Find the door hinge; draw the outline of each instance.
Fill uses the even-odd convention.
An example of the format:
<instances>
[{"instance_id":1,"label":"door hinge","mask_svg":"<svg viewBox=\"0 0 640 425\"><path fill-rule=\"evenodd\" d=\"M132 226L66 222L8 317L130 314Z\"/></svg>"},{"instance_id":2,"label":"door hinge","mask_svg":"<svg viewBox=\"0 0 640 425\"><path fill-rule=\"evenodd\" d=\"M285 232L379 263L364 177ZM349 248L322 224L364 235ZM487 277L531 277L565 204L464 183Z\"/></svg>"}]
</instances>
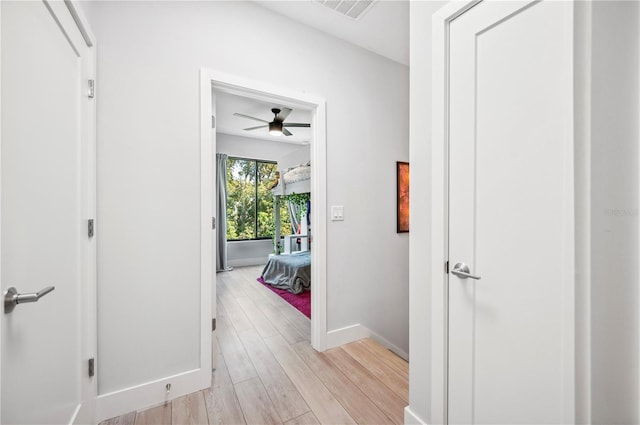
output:
<instances>
[{"instance_id":1,"label":"door hinge","mask_svg":"<svg viewBox=\"0 0 640 425\"><path fill-rule=\"evenodd\" d=\"M93 377L95 374L95 362L94 358L92 358L88 360L88 373L89 377Z\"/></svg>"},{"instance_id":2,"label":"door hinge","mask_svg":"<svg viewBox=\"0 0 640 425\"><path fill-rule=\"evenodd\" d=\"M93 237L95 232L94 231L94 219L89 219L88 222L88 237Z\"/></svg>"},{"instance_id":3,"label":"door hinge","mask_svg":"<svg viewBox=\"0 0 640 425\"><path fill-rule=\"evenodd\" d=\"M216 329L216 318L213 318L212 321L212 331L215 331Z\"/></svg>"},{"instance_id":4,"label":"door hinge","mask_svg":"<svg viewBox=\"0 0 640 425\"><path fill-rule=\"evenodd\" d=\"M448 274L449 272L449 261L446 261L445 264L445 273Z\"/></svg>"},{"instance_id":5,"label":"door hinge","mask_svg":"<svg viewBox=\"0 0 640 425\"><path fill-rule=\"evenodd\" d=\"M91 79L89 79L88 82L88 98L94 98L95 96L95 80Z\"/></svg>"},{"instance_id":6,"label":"door hinge","mask_svg":"<svg viewBox=\"0 0 640 425\"><path fill-rule=\"evenodd\" d=\"M215 116L212 115L212 128L214 128L215 130L216 126L216 121Z\"/></svg>"},{"instance_id":7,"label":"door hinge","mask_svg":"<svg viewBox=\"0 0 640 425\"><path fill-rule=\"evenodd\" d=\"M214 217L212 217L212 229L215 230L216 228L216 218Z\"/></svg>"}]
</instances>

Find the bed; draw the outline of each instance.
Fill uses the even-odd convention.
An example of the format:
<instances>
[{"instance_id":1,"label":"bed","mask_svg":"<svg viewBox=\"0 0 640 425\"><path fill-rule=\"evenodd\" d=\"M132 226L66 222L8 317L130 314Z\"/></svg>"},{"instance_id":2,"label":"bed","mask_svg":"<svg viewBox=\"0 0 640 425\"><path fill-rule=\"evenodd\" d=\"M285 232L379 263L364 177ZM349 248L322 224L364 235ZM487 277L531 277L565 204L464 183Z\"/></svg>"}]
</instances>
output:
<instances>
[{"instance_id":1,"label":"bed","mask_svg":"<svg viewBox=\"0 0 640 425\"><path fill-rule=\"evenodd\" d=\"M310 193L311 166L309 161L306 163L300 164L283 171L276 187L272 189L272 193L276 196L288 195L295 193Z\"/></svg>"},{"instance_id":2,"label":"bed","mask_svg":"<svg viewBox=\"0 0 640 425\"><path fill-rule=\"evenodd\" d=\"M281 173L281 176L276 187L274 187L271 191L274 196L274 247L277 243L278 252L284 252L288 255L291 251L291 241L293 237L301 242L300 250L305 251L310 250L310 231L308 226L302 226L297 235L288 235L290 229L286 230L283 243L280 242L282 237L280 226L280 209L279 205L281 196L296 194L310 193L311 165L310 160L308 162L291 167Z\"/></svg>"},{"instance_id":3,"label":"bed","mask_svg":"<svg viewBox=\"0 0 640 425\"><path fill-rule=\"evenodd\" d=\"M304 251L291 254L275 255L271 255L261 275L264 282L280 289L286 290L294 294L299 294L310 289L311 283L311 264L310 251Z\"/></svg>"}]
</instances>

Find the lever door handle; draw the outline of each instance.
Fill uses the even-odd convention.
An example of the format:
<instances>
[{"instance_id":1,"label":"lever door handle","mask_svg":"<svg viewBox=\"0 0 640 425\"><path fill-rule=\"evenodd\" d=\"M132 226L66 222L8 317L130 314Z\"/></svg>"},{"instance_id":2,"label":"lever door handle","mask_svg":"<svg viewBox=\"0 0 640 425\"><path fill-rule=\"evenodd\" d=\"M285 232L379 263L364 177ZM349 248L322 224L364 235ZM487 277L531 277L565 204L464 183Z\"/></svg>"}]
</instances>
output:
<instances>
[{"instance_id":1,"label":"lever door handle","mask_svg":"<svg viewBox=\"0 0 640 425\"><path fill-rule=\"evenodd\" d=\"M16 305L26 303L37 302L40 298L49 293L53 291L56 288L53 286L49 286L44 288L36 293L19 294L15 287L11 287L5 292L4 297L4 312L9 313L13 311Z\"/></svg>"},{"instance_id":2,"label":"lever door handle","mask_svg":"<svg viewBox=\"0 0 640 425\"><path fill-rule=\"evenodd\" d=\"M451 271L451 273L463 279L469 278L477 280L478 280L482 279L480 278L482 277L471 274L469 268L466 264L462 263L456 263Z\"/></svg>"}]
</instances>

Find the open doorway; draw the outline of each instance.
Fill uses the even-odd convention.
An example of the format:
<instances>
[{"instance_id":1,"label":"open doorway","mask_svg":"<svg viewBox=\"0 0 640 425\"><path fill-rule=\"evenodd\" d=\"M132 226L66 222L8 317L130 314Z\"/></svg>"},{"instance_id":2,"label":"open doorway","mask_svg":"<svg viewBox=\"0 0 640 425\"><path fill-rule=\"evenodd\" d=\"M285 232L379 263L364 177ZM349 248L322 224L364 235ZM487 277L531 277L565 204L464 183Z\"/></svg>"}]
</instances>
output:
<instances>
[{"instance_id":1,"label":"open doorway","mask_svg":"<svg viewBox=\"0 0 640 425\"><path fill-rule=\"evenodd\" d=\"M210 244L209 254L203 256L203 261L213 260L204 276L211 276L207 283L203 276L203 294L211 303L203 308L203 321L220 316L216 304L218 280L221 275L222 291L228 288L223 272L216 275L217 235L226 237L228 267L234 267L237 272L232 280L242 280L241 285L254 284L271 291L268 287L258 282L270 257L287 256L308 256L310 260L310 320L307 325L310 329L311 345L320 352L326 348L326 159L325 104L322 99L273 86L206 70L201 71L201 130L204 155L210 162L202 164L202 208L211 210L210 216L218 219L215 178L218 167L215 153L226 153L236 171L235 177L253 181L255 207L252 216L254 225L239 230L237 221L231 224L232 232L219 232L220 219L213 239L203 231L203 244ZM285 171L302 164L308 164L307 190L296 190L297 195L292 197L283 182ZM272 142L267 135L269 119L278 118L279 113L284 113L284 128L296 136L283 136L287 142ZM218 108L237 120L244 120L243 126L235 131L228 128L218 131L225 124ZM215 368L216 338L214 333L202 337L204 345L211 346L213 364ZM309 127L297 126L287 129L287 122L301 124L309 123ZM289 205L289 200L300 206L297 213ZM227 162L226 174L233 177L234 173ZM243 129L264 126L268 126L253 130ZM292 216L298 219L292 226ZM274 177L276 171L281 174L279 178ZM210 337L213 345L206 344ZM270 110L281 109L276 114ZM248 178L253 169L253 178Z\"/></svg>"},{"instance_id":2,"label":"open doorway","mask_svg":"<svg viewBox=\"0 0 640 425\"><path fill-rule=\"evenodd\" d=\"M246 320L259 324L272 323L289 328L294 339L310 339L311 299L311 250L312 244L311 211L311 146L313 134L311 130L311 108L291 106L279 100L266 100L222 91L214 94L216 117L216 216L218 220L216 243L217 301L219 310L228 310L229 319ZM286 303L273 299L274 294ZM265 336L270 333L262 329Z\"/></svg>"}]
</instances>

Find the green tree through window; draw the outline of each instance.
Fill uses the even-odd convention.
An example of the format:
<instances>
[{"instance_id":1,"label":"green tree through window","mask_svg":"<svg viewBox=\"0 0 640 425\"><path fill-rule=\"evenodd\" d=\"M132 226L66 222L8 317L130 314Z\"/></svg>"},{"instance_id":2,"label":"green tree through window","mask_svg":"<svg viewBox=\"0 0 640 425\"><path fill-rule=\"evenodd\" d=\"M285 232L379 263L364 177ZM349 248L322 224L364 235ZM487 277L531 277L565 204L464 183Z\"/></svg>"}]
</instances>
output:
<instances>
[{"instance_id":1,"label":"green tree through window","mask_svg":"<svg viewBox=\"0 0 640 425\"><path fill-rule=\"evenodd\" d=\"M270 189L274 182L277 169L277 164L273 162L229 157L227 163L227 240L238 240L271 239L274 234L274 200ZM281 231L286 234L291 230L289 217L288 208L281 208Z\"/></svg>"}]
</instances>

